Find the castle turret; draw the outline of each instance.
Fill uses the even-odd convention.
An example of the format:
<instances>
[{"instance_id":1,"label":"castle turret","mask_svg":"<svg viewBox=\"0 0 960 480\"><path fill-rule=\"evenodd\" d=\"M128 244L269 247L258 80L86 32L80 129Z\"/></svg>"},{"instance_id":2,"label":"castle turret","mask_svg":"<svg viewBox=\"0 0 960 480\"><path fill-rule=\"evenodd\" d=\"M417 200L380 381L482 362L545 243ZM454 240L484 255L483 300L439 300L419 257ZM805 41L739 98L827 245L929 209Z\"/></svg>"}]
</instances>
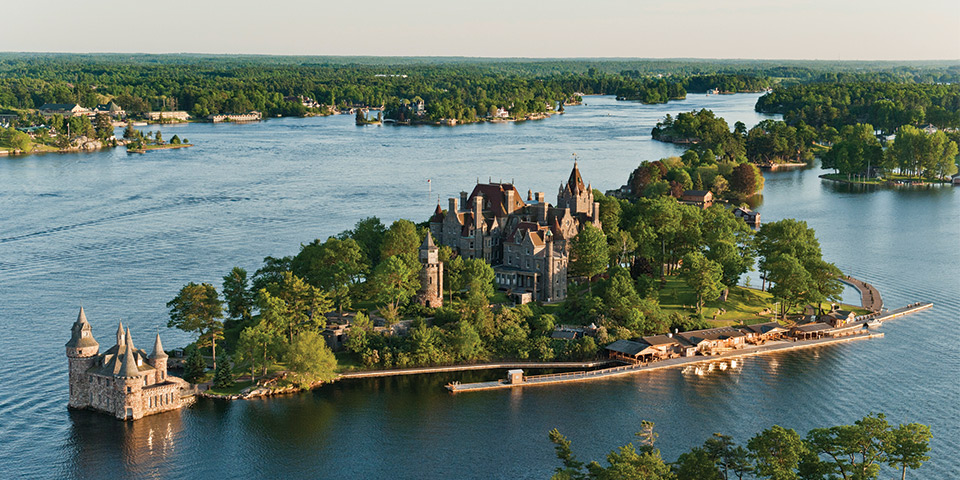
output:
<instances>
[{"instance_id":1,"label":"castle turret","mask_svg":"<svg viewBox=\"0 0 960 480\"><path fill-rule=\"evenodd\" d=\"M122 319L118 324L118 328L116 334L116 345L120 347L125 346L125 336L124 329L122 323Z\"/></svg>"},{"instance_id":2,"label":"castle turret","mask_svg":"<svg viewBox=\"0 0 960 480\"><path fill-rule=\"evenodd\" d=\"M81 307L76 321L73 325L71 331L71 338L65 345L68 362L69 388L69 397L68 406L75 408L84 408L90 405L90 398L89 383L86 372L97 363L99 345L93 337L91 326L87 320L83 307Z\"/></svg>"},{"instance_id":3,"label":"castle turret","mask_svg":"<svg viewBox=\"0 0 960 480\"><path fill-rule=\"evenodd\" d=\"M125 336L126 342L124 356L119 371L116 375L115 388L119 390L117 397L124 400L116 405L117 409L115 413L118 418L125 420L135 420L143 417L144 409L141 392L144 383L138 364L143 361L138 357L138 353L134 347L128 327Z\"/></svg>"},{"instance_id":4,"label":"castle turret","mask_svg":"<svg viewBox=\"0 0 960 480\"><path fill-rule=\"evenodd\" d=\"M417 296L418 302L422 305L433 308L442 307L443 279L443 264L439 260L439 250L433 241L432 235L428 232L419 250L419 257L422 267L420 273L420 282L421 286Z\"/></svg>"},{"instance_id":5,"label":"castle turret","mask_svg":"<svg viewBox=\"0 0 960 480\"><path fill-rule=\"evenodd\" d=\"M164 381L166 377L168 356L163 349L159 334L157 333L153 349L148 359L148 363L156 369L156 382L158 383Z\"/></svg>"}]
</instances>

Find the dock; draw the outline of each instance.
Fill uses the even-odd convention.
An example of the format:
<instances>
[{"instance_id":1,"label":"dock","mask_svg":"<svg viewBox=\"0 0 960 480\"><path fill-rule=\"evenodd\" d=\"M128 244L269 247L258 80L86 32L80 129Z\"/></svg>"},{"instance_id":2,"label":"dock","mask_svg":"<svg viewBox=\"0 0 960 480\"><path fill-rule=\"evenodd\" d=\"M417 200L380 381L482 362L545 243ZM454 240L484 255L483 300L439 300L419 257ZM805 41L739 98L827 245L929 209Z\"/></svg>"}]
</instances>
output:
<instances>
[{"instance_id":1,"label":"dock","mask_svg":"<svg viewBox=\"0 0 960 480\"><path fill-rule=\"evenodd\" d=\"M839 277L839 281L858 290L861 297L861 306L866 309L872 312L880 312L883 308L883 303L882 298L878 290L872 285L847 275Z\"/></svg>"},{"instance_id":2,"label":"dock","mask_svg":"<svg viewBox=\"0 0 960 480\"><path fill-rule=\"evenodd\" d=\"M877 313L863 317L865 319L875 321L883 322L921 311L934 307L932 302L917 302L912 304L892 310Z\"/></svg>"},{"instance_id":3,"label":"dock","mask_svg":"<svg viewBox=\"0 0 960 480\"><path fill-rule=\"evenodd\" d=\"M631 374L699 364L707 364L719 361L776 352L782 352L859 340L884 337L883 333L863 332L834 338L825 338L809 340L775 341L759 346L730 351L719 355L682 357L648 363L630 364L589 371L582 371L543 375L523 376L521 381L499 380L464 384L455 381L445 386L452 393L510 388L584 381L608 378Z\"/></svg>"}]
</instances>

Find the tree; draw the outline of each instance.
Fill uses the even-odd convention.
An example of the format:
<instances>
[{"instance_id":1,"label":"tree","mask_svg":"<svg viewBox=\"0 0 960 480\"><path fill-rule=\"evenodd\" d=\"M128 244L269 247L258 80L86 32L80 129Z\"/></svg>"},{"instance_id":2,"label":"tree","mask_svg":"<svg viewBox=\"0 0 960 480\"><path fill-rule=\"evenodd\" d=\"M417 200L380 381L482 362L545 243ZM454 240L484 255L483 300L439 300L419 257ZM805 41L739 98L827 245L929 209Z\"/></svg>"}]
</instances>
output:
<instances>
[{"instance_id":1,"label":"tree","mask_svg":"<svg viewBox=\"0 0 960 480\"><path fill-rule=\"evenodd\" d=\"M796 258L789 254L782 254L771 258L766 263L767 275L765 279L774 285L768 290L781 304L781 314L785 314L794 307L811 298L811 294L815 287L809 273Z\"/></svg>"},{"instance_id":2,"label":"tree","mask_svg":"<svg viewBox=\"0 0 960 480\"><path fill-rule=\"evenodd\" d=\"M262 370L262 375L266 375L270 360L276 357L283 336L266 321L261 321L256 324L243 330L240 335L236 351L239 361L250 364L252 381L255 377L255 369L259 366Z\"/></svg>"},{"instance_id":3,"label":"tree","mask_svg":"<svg viewBox=\"0 0 960 480\"><path fill-rule=\"evenodd\" d=\"M737 285L741 276L753 267L755 256L754 232L746 223L736 217L728 210L717 204L703 211L701 231L703 232L703 243L707 249L705 257L720 264L723 274L723 283L726 287L731 288Z\"/></svg>"},{"instance_id":4,"label":"tree","mask_svg":"<svg viewBox=\"0 0 960 480\"><path fill-rule=\"evenodd\" d=\"M416 226L408 220L401 219L394 222L389 229L385 232L380 252L380 258L386 258L394 255L403 254L416 254L420 244L420 238L416 230Z\"/></svg>"},{"instance_id":5,"label":"tree","mask_svg":"<svg viewBox=\"0 0 960 480\"><path fill-rule=\"evenodd\" d=\"M185 361L184 368L184 379L191 383L197 383L204 376L206 369L206 363L202 356L198 348L193 348Z\"/></svg>"},{"instance_id":6,"label":"tree","mask_svg":"<svg viewBox=\"0 0 960 480\"><path fill-rule=\"evenodd\" d=\"M869 124L862 124L844 126L840 133L839 138L828 151L822 157L822 169L832 168L841 174L849 175L864 172L872 166L881 166L883 155L882 147L874 134L874 127Z\"/></svg>"},{"instance_id":7,"label":"tree","mask_svg":"<svg viewBox=\"0 0 960 480\"><path fill-rule=\"evenodd\" d=\"M252 319L252 309L254 301L254 296L249 287L246 270L240 267L234 267L229 274L223 277L222 291L226 306L227 316L232 320L247 323Z\"/></svg>"},{"instance_id":8,"label":"tree","mask_svg":"<svg viewBox=\"0 0 960 480\"><path fill-rule=\"evenodd\" d=\"M892 467L900 467L902 472L901 479L906 480L906 468L915 469L921 468L923 462L931 458L926 454L930 451L929 442L932 437L929 426L917 423L901 424L893 429L886 445L887 463Z\"/></svg>"},{"instance_id":9,"label":"tree","mask_svg":"<svg viewBox=\"0 0 960 480\"><path fill-rule=\"evenodd\" d=\"M757 193L758 189L757 177L762 175L757 167L750 163L743 163L734 167L730 180L730 191L734 194L740 197L749 197Z\"/></svg>"},{"instance_id":10,"label":"tree","mask_svg":"<svg viewBox=\"0 0 960 480\"><path fill-rule=\"evenodd\" d=\"M220 365L216 368L213 380L213 384L214 388L220 389L232 387L235 383L231 372L230 359L229 355L221 359Z\"/></svg>"},{"instance_id":11,"label":"tree","mask_svg":"<svg viewBox=\"0 0 960 480\"><path fill-rule=\"evenodd\" d=\"M464 286L469 289L470 293L482 296L484 300L488 300L494 296L494 280L495 276L493 268L484 260L480 258L464 259L461 282Z\"/></svg>"},{"instance_id":12,"label":"tree","mask_svg":"<svg viewBox=\"0 0 960 480\"><path fill-rule=\"evenodd\" d=\"M776 425L754 436L746 445L755 463L755 471L759 476L773 480L795 480L799 478L796 472L802 456L806 452L806 448L802 440L796 431Z\"/></svg>"},{"instance_id":13,"label":"tree","mask_svg":"<svg viewBox=\"0 0 960 480\"><path fill-rule=\"evenodd\" d=\"M329 381L336 377L335 370L337 366L337 362L333 353L326 344L324 337L314 330L306 330L299 335L290 345L286 355L286 363L292 374L296 383L302 388L308 387L319 381Z\"/></svg>"},{"instance_id":14,"label":"tree","mask_svg":"<svg viewBox=\"0 0 960 480\"><path fill-rule=\"evenodd\" d=\"M350 324L350 329L347 339L344 344L348 350L362 356L367 351L369 342L369 336L373 330L373 324L369 317L363 312L357 312Z\"/></svg>"},{"instance_id":15,"label":"tree","mask_svg":"<svg viewBox=\"0 0 960 480\"><path fill-rule=\"evenodd\" d=\"M303 278L312 285L331 293L339 315L343 316L343 309L351 306L351 289L359 280L360 275L365 272L366 266L363 262L363 254L358 243L352 238L341 239L334 237L329 237L324 243L317 240L306 246L302 246L299 254L292 259L291 266L293 273Z\"/></svg>"},{"instance_id":16,"label":"tree","mask_svg":"<svg viewBox=\"0 0 960 480\"><path fill-rule=\"evenodd\" d=\"M605 236L602 231L587 222L583 228L574 238L571 243L571 250L570 275L586 277L588 280L605 271L609 263L609 253Z\"/></svg>"},{"instance_id":17,"label":"tree","mask_svg":"<svg viewBox=\"0 0 960 480\"><path fill-rule=\"evenodd\" d=\"M677 476L677 480L723 480L724 476L718 467L713 456L705 450L695 446L691 451L680 455L675 465L674 472Z\"/></svg>"},{"instance_id":18,"label":"tree","mask_svg":"<svg viewBox=\"0 0 960 480\"><path fill-rule=\"evenodd\" d=\"M463 281L465 265L463 258L460 256L455 256L447 263L445 263L444 274L446 276L445 283L449 293L449 298L452 303L452 297L454 292L460 292L465 286Z\"/></svg>"},{"instance_id":19,"label":"tree","mask_svg":"<svg viewBox=\"0 0 960 480\"><path fill-rule=\"evenodd\" d=\"M140 132L133 127L133 121L128 120L123 134L123 138L133 140L131 139L136 139L140 137Z\"/></svg>"},{"instance_id":20,"label":"tree","mask_svg":"<svg viewBox=\"0 0 960 480\"><path fill-rule=\"evenodd\" d=\"M170 142L173 145L179 145L183 143L179 137L179 136L175 134L171 139Z\"/></svg>"},{"instance_id":21,"label":"tree","mask_svg":"<svg viewBox=\"0 0 960 480\"><path fill-rule=\"evenodd\" d=\"M413 270L398 256L390 256L383 261L375 268L369 281L374 292L374 297L377 302L388 305L393 310L397 309L408 301L411 296L415 294L419 285L418 272Z\"/></svg>"},{"instance_id":22,"label":"tree","mask_svg":"<svg viewBox=\"0 0 960 480\"><path fill-rule=\"evenodd\" d=\"M291 272L284 272L279 283L271 285L259 292L258 301L262 318L279 330L288 333L289 342L293 343L294 335L311 328L320 330L326 326L326 313L332 310L332 302L327 294L319 289L307 283L302 279Z\"/></svg>"},{"instance_id":23,"label":"tree","mask_svg":"<svg viewBox=\"0 0 960 480\"><path fill-rule=\"evenodd\" d=\"M890 427L883 414L870 415L856 421L854 425L845 425L814 429L808 432L806 444L811 451L819 455L825 455L831 458L835 471L839 472L843 479L867 480L876 478L880 470L880 464L886 461L886 446L890 437Z\"/></svg>"},{"instance_id":24,"label":"tree","mask_svg":"<svg viewBox=\"0 0 960 480\"><path fill-rule=\"evenodd\" d=\"M108 139L114 135L114 128L109 115L102 113L98 113L95 118L95 127L96 135L99 140L104 141Z\"/></svg>"},{"instance_id":25,"label":"tree","mask_svg":"<svg viewBox=\"0 0 960 480\"><path fill-rule=\"evenodd\" d=\"M695 252L684 255L681 275L687 284L693 289L697 296L697 313L701 312L705 300L712 300L717 298L721 292L723 287L722 268L718 263L707 259L702 253Z\"/></svg>"},{"instance_id":26,"label":"tree","mask_svg":"<svg viewBox=\"0 0 960 480\"><path fill-rule=\"evenodd\" d=\"M182 288L176 297L165 305L170 309L170 319L167 324L168 328L176 328L189 332L195 332L201 337L215 331L222 331L222 324L218 319L223 318L223 307L215 287L208 283L198 284L191 282ZM214 368L216 367L216 338L211 336Z\"/></svg>"}]
</instances>

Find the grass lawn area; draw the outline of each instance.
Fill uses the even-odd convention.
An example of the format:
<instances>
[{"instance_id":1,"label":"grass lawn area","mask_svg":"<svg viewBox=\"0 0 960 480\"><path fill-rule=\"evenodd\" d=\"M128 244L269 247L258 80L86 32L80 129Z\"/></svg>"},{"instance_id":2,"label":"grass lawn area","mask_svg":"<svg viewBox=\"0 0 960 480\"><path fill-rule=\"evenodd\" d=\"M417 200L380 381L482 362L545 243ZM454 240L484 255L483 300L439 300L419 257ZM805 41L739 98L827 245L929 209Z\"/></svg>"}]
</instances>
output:
<instances>
[{"instance_id":1,"label":"grass lawn area","mask_svg":"<svg viewBox=\"0 0 960 480\"><path fill-rule=\"evenodd\" d=\"M768 318L759 316L759 312L767 308L771 308L775 302L771 294L760 290L742 287L734 287L730 291L727 301L723 303L720 299L704 302L703 315L712 326L726 326L742 323L749 324L767 322ZM691 288L678 276L667 277L666 287L659 292L660 307L666 315L676 312L688 317L695 314L696 296ZM712 320L713 316L721 307L727 312L718 316L716 321Z\"/></svg>"},{"instance_id":2,"label":"grass lawn area","mask_svg":"<svg viewBox=\"0 0 960 480\"><path fill-rule=\"evenodd\" d=\"M363 370L364 368L357 360L353 353L345 351L334 352L337 362L336 372L340 373L357 370Z\"/></svg>"},{"instance_id":3,"label":"grass lawn area","mask_svg":"<svg viewBox=\"0 0 960 480\"><path fill-rule=\"evenodd\" d=\"M241 391L251 385L251 381L247 380L249 381L236 382L234 386L232 387L222 389L210 388L208 391L209 393L223 395L235 395L241 393Z\"/></svg>"}]
</instances>

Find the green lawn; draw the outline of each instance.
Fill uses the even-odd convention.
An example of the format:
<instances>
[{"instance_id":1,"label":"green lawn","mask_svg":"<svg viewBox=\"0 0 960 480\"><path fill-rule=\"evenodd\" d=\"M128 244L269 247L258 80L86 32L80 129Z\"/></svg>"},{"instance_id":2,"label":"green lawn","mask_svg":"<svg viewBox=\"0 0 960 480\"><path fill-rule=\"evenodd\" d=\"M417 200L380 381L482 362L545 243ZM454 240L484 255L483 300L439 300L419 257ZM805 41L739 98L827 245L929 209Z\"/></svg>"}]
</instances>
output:
<instances>
[{"instance_id":1,"label":"green lawn","mask_svg":"<svg viewBox=\"0 0 960 480\"><path fill-rule=\"evenodd\" d=\"M241 393L242 390L250 386L252 382L248 380L249 381L236 382L234 386L232 387L221 389L212 388L208 390L209 393L221 395L235 395Z\"/></svg>"},{"instance_id":2,"label":"green lawn","mask_svg":"<svg viewBox=\"0 0 960 480\"><path fill-rule=\"evenodd\" d=\"M866 178L855 176L848 177L847 175L837 173L821 174L821 178L832 180L862 184L877 185L884 184L889 181L901 181L905 182L922 181L928 183L949 183L950 179L944 180L923 178L919 179L914 175L890 174L881 179L873 178Z\"/></svg>"},{"instance_id":3,"label":"green lawn","mask_svg":"<svg viewBox=\"0 0 960 480\"><path fill-rule=\"evenodd\" d=\"M731 289L727 301L723 303L720 299L705 302L703 313L708 322L716 326L723 326L737 324L742 322L748 324L769 321L769 319L759 316L759 312L767 308L772 308L774 301L770 293L750 288L736 287ZM675 311L686 316L695 314L696 295L688 285L678 277L667 277L666 287L660 291L660 307L667 316ZM716 321L712 321L714 314L721 308L726 309L725 313L717 317Z\"/></svg>"},{"instance_id":4,"label":"green lawn","mask_svg":"<svg viewBox=\"0 0 960 480\"><path fill-rule=\"evenodd\" d=\"M350 371L365 369L357 360L353 353L346 351L339 351L334 353L337 361L336 373L342 373Z\"/></svg>"}]
</instances>

